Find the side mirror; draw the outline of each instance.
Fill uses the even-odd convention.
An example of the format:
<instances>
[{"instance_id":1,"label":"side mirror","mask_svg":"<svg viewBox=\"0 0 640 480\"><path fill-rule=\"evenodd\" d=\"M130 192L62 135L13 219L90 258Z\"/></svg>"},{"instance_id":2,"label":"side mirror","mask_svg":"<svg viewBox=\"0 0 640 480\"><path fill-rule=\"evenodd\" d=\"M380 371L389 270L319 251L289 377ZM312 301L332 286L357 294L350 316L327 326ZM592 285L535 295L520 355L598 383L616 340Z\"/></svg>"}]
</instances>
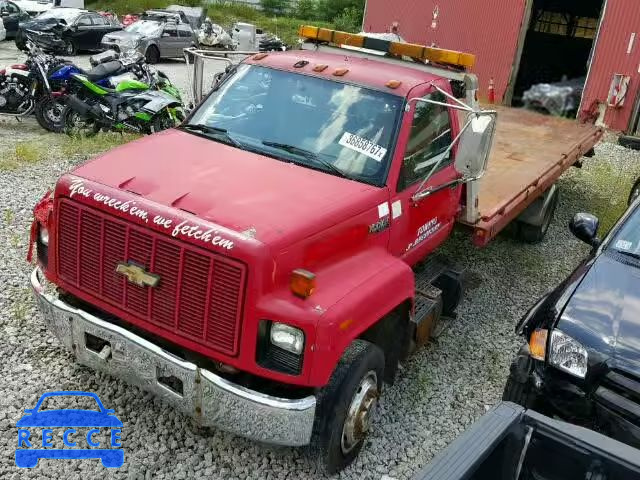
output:
<instances>
[{"instance_id":1,"label":"side mirror","mask_svg":"<svg viewBox=\"0 0 640 480\"><path fill-rule=\"evenodd\" d=\"M470 113L467 117L465 124L470 123L460 138L456 155L455 164L456 170L461 173L465 178L474 179L481 177L485 172L492 146L495 131L496 121L496 115L492 112L480 112L476 113Z\"/></svg>"},{"instance_id":2,"label":"side mirror","mask_svg":"<svg viewBox=\"0 0 640 480\"><path fill-rule=\"evenodd\" d=\"M599 219L592 214L584 213L579 213L575 215L570 223L569 227L572 234L580 240L594 247L598 246L600 242L597 237L597 233L599 226Z\"/></svg>"}]
</instances>

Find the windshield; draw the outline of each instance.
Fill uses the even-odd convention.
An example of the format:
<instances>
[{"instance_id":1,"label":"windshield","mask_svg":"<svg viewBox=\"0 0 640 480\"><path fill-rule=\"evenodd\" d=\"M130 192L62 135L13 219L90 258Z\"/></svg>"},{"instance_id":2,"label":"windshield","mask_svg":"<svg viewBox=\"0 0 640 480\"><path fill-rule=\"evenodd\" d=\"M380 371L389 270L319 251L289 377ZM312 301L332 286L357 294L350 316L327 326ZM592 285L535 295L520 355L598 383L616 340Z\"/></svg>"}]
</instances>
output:
<instances>
[{"instance_id":1,"label":"windshield","mask_svg":"<svg viewBox=\"0 0 640 480\"><path fill-rule=\"evenodd\" d=\"M610 243L610 248L611 248L622 253L640 257L640 207L636 207L634 211L628 217L615 235Z\"/></svg>"},{"instance_id":2,"label":"windshield","mask_svg":"<svg viewBox=\"0 0 640 480\"><path fill-rule=\"evenodd\" d=\"M41 19L58 19L63 20L69 25L74 22L79 15L78 11L63 9L65 8L55 8L43 12L36 18Z\"/></svg>"},{"instance_id":3,"label":"windshield","mask_svg":"<svg viewBox=\"0 0 640 480\"><path fill-rule=\"evenodd\" d=\"M206 99L190 120L189 125L203 125L224 131L236 145L274 157L376 185L384 184L391 155L397 125L403 105L403 98L386 93L324 79L252 65L240 65L234 74Z\"/></svg>"},{"instance_id":4,"label":"windshield","mask_svg":"<svg viewBox=\"0 0 640 480\"><path fill-rule=\"evenodd\" d=\"M145 20L140 20L126 27L124 31L140 34L144 36L153 35L161 29L162 25L158 22Z\"/></svg>"}]
</instances>

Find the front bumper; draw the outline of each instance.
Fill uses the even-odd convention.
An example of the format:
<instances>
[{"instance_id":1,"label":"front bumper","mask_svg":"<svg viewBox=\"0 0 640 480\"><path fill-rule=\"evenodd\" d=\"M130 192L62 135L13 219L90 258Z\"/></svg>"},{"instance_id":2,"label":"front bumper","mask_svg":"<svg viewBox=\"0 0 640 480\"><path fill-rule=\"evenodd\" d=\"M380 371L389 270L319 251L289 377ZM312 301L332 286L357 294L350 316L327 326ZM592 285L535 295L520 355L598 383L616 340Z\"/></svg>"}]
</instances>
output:
<instances>
[{"instance_id":1,"label":"front bumper","mask_svg":"<svg viewBox=\"0 0 640 480\"><path fill-rule=\"evenodd\" d=\"M316 398L312 396L294 400L270 396L233 383L192 363L183 360L140 337L84 311L71 306L46 291L41 272L38 267L31 275L31 285L47 325L59 339L75 356L79 363L122 379L156 395L182 412L195 418L200 425L216 427L257 441L288 446L301 446L309 443L315 415ZM96 338L101 341L101 350L97 351L87 345L87 338L94 347Z\"/></svg>"},{"instance_id":2,"label":"front bumper","mask_svg":"<svg viewBox=\"0 0 640 480\"><path fill-rule=\"evenodd\" d=\"M640 449L640 405L602 385L598 386L594 392L588 392L572 381L568 375L551 367L547 367L541 362L533 360L528 356L528 349L522 349L518 356L518 372L511 373L529 386L525 389L531 393L530 404L538 411L546 415L556 415L565 420L600 432ZM600 382L604 381L608 375L603 375Z\"/></svg>"}]
</instances>

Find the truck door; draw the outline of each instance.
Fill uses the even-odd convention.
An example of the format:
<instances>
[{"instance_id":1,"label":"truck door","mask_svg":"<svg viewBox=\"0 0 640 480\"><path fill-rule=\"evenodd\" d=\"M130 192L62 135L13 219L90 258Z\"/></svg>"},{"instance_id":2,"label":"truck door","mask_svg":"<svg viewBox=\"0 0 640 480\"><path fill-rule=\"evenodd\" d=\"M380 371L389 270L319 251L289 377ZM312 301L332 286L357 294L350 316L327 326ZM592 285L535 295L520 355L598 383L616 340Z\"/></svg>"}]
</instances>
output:
<instances>
[{"instance_id":1,"label":"truck door","mask_svg":"<svg viewBox=\"0 0 640 480\"><path fill-rule=\"evenodd\" d=\"M425 178L432 172L423 187L437 187L452 181L461 176L454 168L455 147L448 153L444 153L458 132L458 122L455 110L446 107L423 102L411 102L409 111L405 112L405 118L398 142L399 150L403 152L397 176L397 186L389 186L392 192L394 187L396 192L392 197L391 206L392 217L390 251L412 265L421 260L441 244L449 235L454 225L459 206L462 188L460 185L444 188L416 202L412 198ZM421 92L411 91L411 97L428 98L437 102L449 103L445 96L429 86Z\"/></svg>"}]
</instances>

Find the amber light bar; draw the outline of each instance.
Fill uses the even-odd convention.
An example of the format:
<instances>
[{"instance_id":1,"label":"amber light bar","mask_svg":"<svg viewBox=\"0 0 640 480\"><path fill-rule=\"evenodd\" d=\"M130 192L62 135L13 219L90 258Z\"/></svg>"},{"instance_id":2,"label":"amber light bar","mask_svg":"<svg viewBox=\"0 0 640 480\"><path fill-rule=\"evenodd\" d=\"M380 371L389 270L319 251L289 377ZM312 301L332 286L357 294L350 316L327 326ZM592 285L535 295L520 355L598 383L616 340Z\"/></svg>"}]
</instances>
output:
<instances>
[{"instance_id":1,"label":"amber light bar","mask_svg":"<svg viewBox=\"0 0 640 480\"><path fill-rule=\"evenodd\" d=\"M425 61L453 66L459 68L471 68L475 63L475 55L456 51L430 47L414 44L384 40L366 36L311 26L301 25L298 32L301 38L319 42L325 42L339 46L348 46L378 51L397 56L406 56L416 60Z\"/></svg>"}]
</instances>

